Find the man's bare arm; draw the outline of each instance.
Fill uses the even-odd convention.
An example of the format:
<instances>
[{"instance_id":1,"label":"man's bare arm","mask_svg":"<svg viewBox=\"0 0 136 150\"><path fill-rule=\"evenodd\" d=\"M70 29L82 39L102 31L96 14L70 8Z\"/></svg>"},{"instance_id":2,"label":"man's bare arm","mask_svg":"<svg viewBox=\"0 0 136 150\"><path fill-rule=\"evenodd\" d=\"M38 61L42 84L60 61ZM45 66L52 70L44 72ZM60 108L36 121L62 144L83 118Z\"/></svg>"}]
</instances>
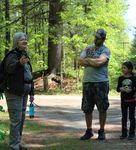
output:
<instances>
[{"instance_id":1,"label":"man's bare arm","mask_svg":"<svg viewBox=\"0 0 136 150\"><path fill-rule=\"evenodd\" d=\"M78 58L77 60L77 64L80 66L84 66L85 67L90 66L90 65L86 59L84 58Z\"/></svg>"},{"instance_id":2,"label":"man's bare arm","mask_svg":"<svg viewBox=\"0 0 136 150\"><path fill-rule=\"evenodd\" d=\"M102 54L102 56L101 54L99 58L79 58L77 62L79 63L77 64L85 67L89 66L98 67L106 63L108 58L107 57L106 55Z\"/></svg>"},{"instance_id":3,"label":"man's bare arm","mask_svg":"<svg viewBox=\"0 0 136 150\"><path fill-rule=\"evenodd\" d=\"M99 67L107 62L108 59L106 55L102 54L102 56L101 54L99 58L85 58L85 59L88 63L88 65L96 67Z\"/></svg>"}]
</instances>

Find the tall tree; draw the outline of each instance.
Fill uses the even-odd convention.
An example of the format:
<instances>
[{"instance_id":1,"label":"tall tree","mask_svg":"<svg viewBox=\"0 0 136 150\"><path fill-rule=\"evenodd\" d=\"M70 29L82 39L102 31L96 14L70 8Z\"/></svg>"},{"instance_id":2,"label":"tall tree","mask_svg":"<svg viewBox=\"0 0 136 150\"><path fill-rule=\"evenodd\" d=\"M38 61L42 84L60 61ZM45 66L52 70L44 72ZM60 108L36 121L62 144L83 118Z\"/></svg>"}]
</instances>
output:
<instances>
[{"instance_id":1,"label":"tall tree","mask_svg":"<svg viewBox=\"0 0 136 150\"><path fill-rule=\"evenodd\" d=\"M23 31L27 33L27 0L22 0L22 19Z\"/></svg>"},{"instance_id":2,"label":"tall tree","mask_svg":"<svg viewBox=\"0 0 136 150\"><path fill-rule=\"evenodd\" d=\"M48 36L48 67L47 72L44 73L50 74L51 73L56 74L56 70L57 70L59 65L61 62L61 58L62 52L60 40L62 33L62 25L61 18L60 14L62 10L62 5L61 0L50 0L49 3L49 28L48 33L49 31Z\"/></svg>"},{"instance_id":3,"label":"tall tree","mask_svg":"<svg viewBox=\"0 0 136 150\"><path fill-rule=\"evenodd\" d=\"M10 39L10 29L9 24L10 18L10 14L9 10L10 10L9 0L5 0L5 19L6 23L5 32L5 55L7 53L9 49Z\"/></svg>"}]
</instances>

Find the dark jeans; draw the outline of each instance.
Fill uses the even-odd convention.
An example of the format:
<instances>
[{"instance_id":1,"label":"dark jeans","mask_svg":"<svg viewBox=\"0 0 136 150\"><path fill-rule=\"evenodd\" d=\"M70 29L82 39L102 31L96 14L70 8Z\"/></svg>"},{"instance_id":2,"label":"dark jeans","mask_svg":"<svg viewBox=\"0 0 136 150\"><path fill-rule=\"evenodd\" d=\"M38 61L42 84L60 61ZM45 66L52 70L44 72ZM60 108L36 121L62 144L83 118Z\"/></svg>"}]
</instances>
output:
<instances>
[{"instance_id":1,"label":"dark jeans","mask_svg":"<svg viewBox=\"0 0 136 150\"><path fill-rule=\"evenodd\" d=\"M129 110L129 117L130 123L129 134L135 134L135 102L130 102L128 103L126 102L121 104L122 119L122 132L123 134L127 134L127 124L128 112Z\"/></svg>"}]
</instances>

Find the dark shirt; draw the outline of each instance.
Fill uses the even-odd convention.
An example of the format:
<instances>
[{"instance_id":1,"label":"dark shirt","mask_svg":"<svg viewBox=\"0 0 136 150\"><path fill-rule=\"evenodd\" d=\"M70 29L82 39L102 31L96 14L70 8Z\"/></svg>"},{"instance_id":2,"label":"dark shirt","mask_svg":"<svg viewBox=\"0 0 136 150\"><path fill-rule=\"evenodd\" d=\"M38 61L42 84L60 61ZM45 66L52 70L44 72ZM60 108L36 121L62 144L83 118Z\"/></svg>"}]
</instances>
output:
<instances>
[{"instance_id":1,"label":"dark shirt","mask_svg":"<svg viewBox=\"0 0 136 150\"><path fill-rule=\"evenodd\" d=\"M135 101L135 97L136 85L136 77L134 76L127 77L121 76L118 78L117 92L121 92L121 99L122 102L134 102ZM132 90L131 91L130 93L124 92L122 92L120 90L121 86L122 87Z\"/></svg>"},{"instance_id":2,"label":"dark shirt","mask_svg":"<svg viewBox=\"0 0 136 150\"><path fill-rule=\"evenodd\" d=\"M16 50L14 52L10 53L6 59L5 64L6 76L5 91L8 91L13 94L18 95L23 95L25 90L25 85L26 83L25 79L30 79L27 83L31 84L31 89L29 93L30 95L34 95L34 88L32 76L32 68L30 62L30 60L27 64L27 66L30 66L26 68L28 69L26 71L24 65L20 64L19 60L22 56L22 51ZM31 73L31 78L30 76ZM29 68L29 72L28 70Z\"/></svg>"}]
</instances>

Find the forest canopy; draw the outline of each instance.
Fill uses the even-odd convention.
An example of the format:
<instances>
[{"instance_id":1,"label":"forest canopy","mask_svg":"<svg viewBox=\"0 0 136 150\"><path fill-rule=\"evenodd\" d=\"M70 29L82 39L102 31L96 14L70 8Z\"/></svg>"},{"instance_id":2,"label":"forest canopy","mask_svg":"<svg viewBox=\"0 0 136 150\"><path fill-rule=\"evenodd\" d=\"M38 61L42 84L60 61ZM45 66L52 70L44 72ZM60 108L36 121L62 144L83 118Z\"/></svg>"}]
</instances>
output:
<instances>
[{"instance_id":1,"label":"forest canopy","mask_svg":"<svg viewBox=\"0 0 136 150\"><path fill-rule=\"evenodd\" d=\"M12 42L12 38L15 32L21 31L26 32L28 36L29 44L28 51L30 56L34 71L43 70L45 74L56 73L62 72L66 74L70 74L72 76L77 77L77 67L75 63L76 58L80 55L81 51L88 45L93 44L94 36L95 31L99 28L104 28L107 33L107 38L105 43L107 47L111 50L111 59L109 65L109 76L111 87L111 89L115 89L116 85L117 78L120 74L121 66L122 62L129 59L134 58L131 47L131 43L130 43L127 30L128 30L127 25L123 16L127 10L127 3L123 0L98 0L100 1L92 0L27 0L1 0L0 5L0 33L1 31L0 38L1 45L0 50L0 59L2 59L7 51L11 49ZM82 72L80 76L82 79Z\"/></svg>"}]
</instances>

